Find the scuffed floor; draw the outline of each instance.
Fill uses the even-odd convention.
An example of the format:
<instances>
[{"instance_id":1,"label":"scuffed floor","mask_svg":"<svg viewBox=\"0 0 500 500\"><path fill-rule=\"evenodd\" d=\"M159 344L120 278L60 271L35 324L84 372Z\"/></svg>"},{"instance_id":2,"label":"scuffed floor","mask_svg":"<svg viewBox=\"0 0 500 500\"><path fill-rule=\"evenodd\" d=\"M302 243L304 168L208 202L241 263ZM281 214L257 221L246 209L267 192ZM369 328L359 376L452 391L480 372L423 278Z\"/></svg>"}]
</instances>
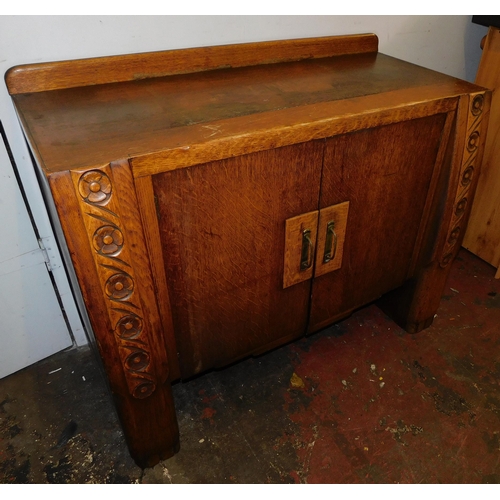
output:
<instances>
[{"instance_id":1,"label":"scuffed floor","mask_svg":"<svg viewBox=\"0 0 500 500\"><path fill-rule=\"evenodd\" d=\"M275 351L174 386L181 436L181 451L172 458L143 471L129 457L111 401L97 364L87 349L64 352L0 381L0 483L425 483L500 483L500 282L494 279L494 269L464 250L456 260L433 326L417 335L406 334L373 305L363 309L329 329Z\"/></svg>"}]
</instances>

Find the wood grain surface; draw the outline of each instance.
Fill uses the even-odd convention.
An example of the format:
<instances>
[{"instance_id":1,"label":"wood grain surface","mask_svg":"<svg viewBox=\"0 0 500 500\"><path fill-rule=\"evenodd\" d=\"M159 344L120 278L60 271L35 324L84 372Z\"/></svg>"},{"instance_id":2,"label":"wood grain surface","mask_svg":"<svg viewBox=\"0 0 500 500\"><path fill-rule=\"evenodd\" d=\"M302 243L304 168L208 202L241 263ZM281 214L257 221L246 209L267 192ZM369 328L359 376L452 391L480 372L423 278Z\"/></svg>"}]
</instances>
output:
<instances>
[{"instance_id":1,"label":"wood grain surface","mask_svg":"<svg viewBox=\"0 0 500 500\"><path fill-rule=\"evenodd\" d=\"M144 256L136 257L141 251L139 241L142 226L131 227L130 220L126 215L128 230L126 234L127 245L136 246L131 251L136 256L133 260L136 280L140 293L136 297L140 305L144 304L142 323L145 330L149 331L148 345L139 338L141 347L147 345L155 388L144 397L133 395L133 388L123 354L124 347L131 346L136 336L132 334L131 342L126 339L122 342L116 334L119 320L114 309L131 309L135 315L138 307L112 305L107 294L103 290L103 276L95 259L96 247L88 239L94 235L89 233L81 213L80 192L75 187L71 174L67 172L49 178L54 194L54 198L68 247L86 305L100 355L101 355L126 439L132 455L140 466L149 466L174 454L180 448L177 422L170 384L166 382L167 374L166 369L168 361L161 332L151 330L157 327L159 317L151 298L146 267L143 262ZM127 184L123 183L120 189L126 189ZM126 332L133 331L123 326ZM142 302L149 300L148 305Z\"/></svg>"},{"instance_id":2,"label":"wood grain surface","mask_svg":"<svg viewBox=\"0 0 500 500\"><path fill-rule=\"evenodd\" d=\"M155 175L152 182L158 202L161 239L181 367L183 377L241 358L285 338L297 337L305 334L309 306L310 280L283 289L285 220L318 208L323 145L316 141Z\"/></svg>"},{"instance_id":3,"label":"wood grain surface","mask_svg":"<svg viewBox=\"0 0 500 500\"><path fill-rule=\"evenodd\" d=\"M346 230L348 222L349 204L349 200L342 203L323 208L319 211L318 232L318 237L314 276L317 277L339 269L342 265ZM331 236L329 245L327 245L328 239L328 227L331 223L333 232ZM329 250L331 258L325 261L325 254Z\"/></svg>"},{"instance_id":4,"label":"wood grain surface","mask_svg":"<svg viewBox=\"0 0 500 500\"><path fill-rule=\"evenodd\" d=\"M376 53L378 49L378 37L373 34L352 35L272 41L174 50L122 55L46 63L22 65L10 69L6 75L6 83L11 94L17 94L135 80L171 75L197 72L229 67L233 68L247 66L269 64L278 62L364 53Z\"/></svg>"},{"instance_id":5,"label":"wood grain surface","mask_svg":"<svg viewBox=\"0 0 500 500\"><path fill-rule=\"evenodd\" d=\"M407 280L404 285L386 294L378 302L379 306L407 331L415 333L431 325L442 298L442 292L448 276L451 262L460 248L471 209L470 199L473 199L478 176L467 177L466 173L471 150L479 161L475 166L480 166L481 151L484 146L485 133L475 134L478 116L473 94L461 96L451 132L442 161L436 164L434 176L439 173L435 188L430 191L431 208L427 216L423 236L416 250L416 260L411 279ZM489 108L490 92L484 92L482 113L487 113ZM465 187L468 191L468 201L464 205L461 194ZM455 220L459 217L461 222L460 229L455 235ZM486 115L479 130L488 125Z\"/></svg>"},{"instance_id":6,"label":"wood grain surface","mask_svg":"<svg viewBox=\"0 0 500 500\"><path fill-rule=\"evenodd\" d=\"M437 105L450 110L456 105L450 98L475 88L470 84L379 54L370 53L357 55L214 71L129 82L16 95L14 99L29 138L36 145L47 173L100 165L123 158L131 158L134 177L151 175L160 172L238 155L292 144L415 117L416 113L433 114Z\"/></svg>"},{"instance_id":7,"label":"wood grain surface","mask_svg":"<svg viewBox=\"0 0 500 500\"><path fill-rule=\"evenodd\" d=\"M160 233L154 194L151 177L144 177L135 180L135 189L137 196L138 209L141 215L146 247L152 274L152 279L154 283L154 291L157 301L160 319L162 324L162 330L168 356L169 364L169 380L176 380L180 378L180 372L177 354L177 348L175 340L170 301L165 274L165 268L160 241Z\"/></svg>"},{"instance_id":8,"label":"wood grain surface","mask_svg":"<svg viewBox=\"0 0 500 500\"><path fill-rule=\"evenodd\" d=\"M284 258L283 283L283 289L309 279L313 277L315 257L316 253L317 243L318 222L319 210L310 212L293 217L285 221L285 235ZM306 252L306 265L302 268L304 249ZM308 231L307 237L303 232Z\"/></svg>"},{"instance_id":9,"label":"wood grain surface","mask_svg":"<svg viewBox=\"0 0 500 500\"><path fill-rule=\"evenodd\" d=\"M349 201L349 218L346 230L342 267L337 270L316 278L313 283L311 313L309 330L314 331L327 325L340 313L374 300L386 292L401 285L407 278L437 155L446 114L438 115L344 135L327 140L324 159L320 208Z\"/></svg>"},{"instance_id":10,"label":"wood grain surface","mask_svg":"<svg viewBox=\"0 0 500 500\"><path fill-rule=\"evenodd\" d=\"M460 246L475 190L487 123L490 93L477 86L378 53L374 34L225 46L30 65L11 69L6 81L41 176L47 176L69 250L132 455L140 465L151 465L178 450L178 430L170 383L257 354L324 327L377 298L380 306L408 331L416 332L430 325L438 307L453 258ZM302 276L296 265L303 255L302 235L304 217L311 228L311 267ZM337 254L330 263L323 263L327 223L333 220L338 231Z\"/></svg>"},{"instance_id":11,"label":"wood grain surface","mask_svg":"<svg viewBox=\"0 0 500 500\"><path fill-rule=\"evenodd\" d=\"M480 175L478 181L477 190L463 245L469 250L496 268L500 268L500 97L498 93L500 88L500 29L490 26L476 78L477 84L493 90L489 119L489 123ZM500 278L500 271L497 271L497 278Z\"/></svg>"}]
</instances>

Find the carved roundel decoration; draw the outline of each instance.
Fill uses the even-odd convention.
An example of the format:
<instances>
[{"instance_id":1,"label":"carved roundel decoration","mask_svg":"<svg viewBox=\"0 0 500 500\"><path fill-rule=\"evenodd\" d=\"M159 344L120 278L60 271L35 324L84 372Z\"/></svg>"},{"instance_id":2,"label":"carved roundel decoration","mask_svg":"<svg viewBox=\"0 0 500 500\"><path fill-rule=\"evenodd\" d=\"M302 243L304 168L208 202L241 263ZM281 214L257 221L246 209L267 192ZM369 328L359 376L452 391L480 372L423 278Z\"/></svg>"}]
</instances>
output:
<instances>
[{"instance_id":1,"label":"carved roundel decoration","mask_svg":"<svg viewBox=\"0 0 500 500\"><path fill-rule=\"evenodd\" d=\"M145 398L149 396L154 392L156 387L154 383L150 381L145 381L137 386L134 390L132 395L136 398L141 399Z\"/></svg>"},{"instance_id":2,"label":"carved roundel decoration","mask_svg":"<svg viewBox=\"0 0 500 500\"><path fill-rule=\"evenodd\" d=\"M132 353L128 355L125 361L125 365L128 370L136 372L144 371L148 366L150 362L149 354L145 351L141 349L135 349Z\"/></svg>"},{"instance_id":3,"label":"carved roundel decoration","mask_svg":"<svg viewBox=\"0 0 500 500\"><path fill-rule=\"evenodd\" d=\"M455 215L459 216L463 214L467 205L467 199L468 198L464 197L457 203L455 210Z\"/></svg>"},{"instance_id":4,"label":"carved roundel decoration","mask_svg":"<svg viewBox=\"0 0 500 500\"><path fill-rule=\"evenodd\" d=\"M94 247L99 254L107 256L115 256L119 254L123 247L124 238L122 233L118 228L108 225L98 228L94 234L93 241Z\"/></svg>"},{"instance_id":5,"label":"carved roundel decoration","mask_svg":"<svg viewBox=\"0 0 500 500\"><path fill-rule=\"evenodd\" d=\"M471 111L474 116L477 116L481 114L483 107L484 98L482 94L478 94L480 95L476 95L472 102Z\"/></svg>"},{"instance_id":6,"label":"carved roundel decoration","mask_svg":"<svg viewBox=\"0 0 500 500\"><path fill-rule=\"evenodd\" d=\"M447 253L443 258L440 264L440 266L444 268L445 267L451 262L453 258L453 254L451 253Z\"/></svg>"},{"instance_id":7,"label":"carved roundel decoration","mask_svg":"<svg viewBox=\"0 0 500 500\"><path fill-rule=\"evenodd\" d=\"M132 340L138 337L141 333L143 328L143 324L142 319L138 316L134 314L130 314L121 318L116 325L115 329L115 333L121 338L125 340Z\"/></svg>"},{"instance_id":8,"label":"carved roundel decoration","mask_svg":"<svg viewBox=\"0 0 500 500\"><path fill-rule=\"evenodd\" d=\"M453 229L453 230L450 234L448 241L449 244L454 245L457 241L460 235L461 230L462 229L458 226Z\"/></svg>"},{"instance_id":9,"label":"carved roundel decoration","mask_svg":"<svg viewBox=\"0 0 500 500\"><path fill-rule=\"evenodd\" d=\"M461 184L464 186L465 186L469 185L472 179L474 171L474 167L473 166L469 166L464 172L462 176Z\"/></svg>"},{"instance_id":10,"label":"carved roundel decoration","mask_svg":"<svg viewBox=\"0 0 500 500\"><path fill-rule=\"evenodd\" d=\"M80 194L85 201L91 204L105 205L111 196L112 189L109 177L105 173L95 170L87 172L81 176L78 186Z\"/></svg>"},{"instance_id":11,"label":"carved roundel decoration","mask_svg":"<svg viewBox=\"0 0 500 500\"><path fill-rule=\"evenodd\" d=\"M111 276L106 282L105 287L105 291L107 295L110 299L117 300L124 300L128 298L132 293L134 289L134 283L132 277L126 273L118 273Z\"/></svg>"},{"instance_id":12,"label":"carved roundel decoration","mask_svg":"<svg viewBox=\"0 0 500 500\"><path fill-rule=\"evenodd\" d=\"M469 152L472 152L476 150L478 146L479 140L479 132L475 131L469 137L467 144L467 148Z\"/></svg>"}]
</instances>

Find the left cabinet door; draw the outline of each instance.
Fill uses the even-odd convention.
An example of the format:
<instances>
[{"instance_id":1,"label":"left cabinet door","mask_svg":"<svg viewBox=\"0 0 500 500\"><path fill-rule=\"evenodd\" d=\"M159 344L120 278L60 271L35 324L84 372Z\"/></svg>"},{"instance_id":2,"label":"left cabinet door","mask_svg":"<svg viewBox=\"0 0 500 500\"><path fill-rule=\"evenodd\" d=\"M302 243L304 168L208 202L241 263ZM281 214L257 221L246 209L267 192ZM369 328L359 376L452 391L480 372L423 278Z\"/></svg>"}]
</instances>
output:
<instances>
[{"instance_id":1,"label":"left cabinet door","mask_svg":"<svg viewBox=\"0 0 500 500\"><path fill-rule=\"evenodd\" d=\"M53 284L48 271L43 253L38 244L34 229L32 225L2 137L0 137L0 215L2 219L2 234L0 238L0 316L2 323L0 330L0 379L71 346L73 342L61 310Z\"/></svg>"},{"instance_id":2,"label":"left cabinet door","mask_svg":"<svg viewBox=\"0 0 500 500\"><path fill-rule=\"evenodd\" d=\"M154 175L153 186L157 205L160 233L182 377L187 377L211 368L226 364L248 355L260 352L302 335L306 332L311 286L311 279L283 289L285 220L317 209L319 200L323 145L322 141L305 143L241 156Z\"/></svg>"}]
</instances>

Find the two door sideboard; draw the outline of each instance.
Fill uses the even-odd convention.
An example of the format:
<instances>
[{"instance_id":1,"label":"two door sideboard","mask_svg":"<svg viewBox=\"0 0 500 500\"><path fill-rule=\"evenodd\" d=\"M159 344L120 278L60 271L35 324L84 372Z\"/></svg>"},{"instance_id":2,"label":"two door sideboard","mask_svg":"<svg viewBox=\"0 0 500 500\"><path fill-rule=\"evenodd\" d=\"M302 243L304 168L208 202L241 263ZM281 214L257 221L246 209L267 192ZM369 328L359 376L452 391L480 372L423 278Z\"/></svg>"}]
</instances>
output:
<instances>
[{"instance_id":1,"label":"two door sideboard","mask_svg":"<svg viewBox=\"0 0 500 500\"><path fill-rule=\"evenodd\" d=\"M49 206L55 209L54 224L61 228L61 244L67 248L69 270L74 271L132 456L142 466L150 466L178 451L179 438L171 384L265 351L326 327L374 300L405 330L415 333L432 324L452 261L460 247L478 176L491 96L484 88L378 53L378 37L366 34L197 48L18 66L8 71L6 81L33 156L35 166Z\"/></svg>"}]
</instances>

